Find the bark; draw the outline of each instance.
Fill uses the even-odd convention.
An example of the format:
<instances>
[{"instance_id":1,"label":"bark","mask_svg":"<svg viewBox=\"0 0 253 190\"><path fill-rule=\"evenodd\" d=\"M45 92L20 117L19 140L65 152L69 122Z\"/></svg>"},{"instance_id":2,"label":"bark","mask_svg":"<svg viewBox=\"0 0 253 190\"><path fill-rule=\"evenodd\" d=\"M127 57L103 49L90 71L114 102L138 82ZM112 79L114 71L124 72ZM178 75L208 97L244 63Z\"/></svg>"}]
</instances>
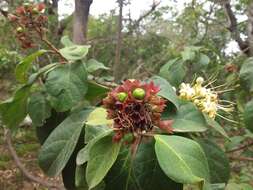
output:
<instances>
[{"instance_id":1,"label":"bark","mask_svg":"<svg viewBox=\"0 0 253 190\"><path fill-rule=\"evenodd\" d=\"M237 27L238 25L236 17L233 12L231 6L230 1L228 0L223 2L223 7L227 17L228 22L228 26L227 28L231 33L232 38L236 41L241 51L245 53L246 55L250 55L251 54L249 49L249 45L247 41L242 40L241 35L240 37L240 32Z\"/></svg>"},{"instance_id":2,"label":"bark","mask_svg":"<svg viewBox=\"0 0 253 190\"><path fill-rule=\"evenodd\" d=\"M117 37L117 41L115 53L115 58L114 69L114 73L115 81L116 81L120 80L122 76L121 73L122 68L120 61L121 55L122 39L123 39L122 34L122 23L123 17L122 19L123 9L123 0L120 0L118 1L119 5L119 9L118 24Z\"/></svg>"},{"instance_id":3,"label":"bark","mask_svg":"<svg viewBox=\"0 0 253 190\"><path fill-rule=\"evenodd\" d=\"M248 10L248 39L249 51L249 55L252 56L253 56L253 2L252 2L249 7Z\"/></svg>"},{"instance_id":4,"label":"bark","mask_svg":"<svg viewBox=\"0 0 253 190\"><path fill-rule=\"evenodd\" d=\"M75 0L75 9L74 16L73 35L73 39L74 43L79 44L85 44L87 36L87 29L89 13L90 7L93 1L94 0Z\"/></svg>"}]
</instances>

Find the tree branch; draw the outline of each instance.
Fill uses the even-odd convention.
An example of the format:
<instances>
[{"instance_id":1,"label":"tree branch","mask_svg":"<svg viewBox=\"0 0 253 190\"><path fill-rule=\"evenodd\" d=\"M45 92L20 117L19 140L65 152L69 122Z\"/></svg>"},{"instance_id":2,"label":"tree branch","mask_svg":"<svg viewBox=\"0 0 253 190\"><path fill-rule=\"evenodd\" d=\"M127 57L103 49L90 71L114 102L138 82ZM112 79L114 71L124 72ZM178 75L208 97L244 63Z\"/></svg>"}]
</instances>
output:
<instances>
[{"instance_id":1,"label":"tree branch","mask_svg":"<svg viewBox=\"0 0 253 190\"><path fill-rule=\"evenodd\" d=\"M138 18L135 22L134 20L134 23L131 28L127 34L131 34L135 28L136 28L140 25L141 21L145 19L147 17L160 5L161 1L156 1L154 0L152 5L151 6L150 10L149 10Z\"/></svg>"},{"instance_id":2,"label":"tree branch","mask_svg":"<svg viewBox=\"0 0 253 190\"><path fill-rule=\"evenodd\" d=\"M231 153L245 149L253 145L253 141L251 142L246 144L234 149L228 151L225 153Z\"/></svg>"},{"instance_id":3,"label":"tree branch","mask_svg":"<svg viewBox=\"0 0 253 190\"><path fill-rule=\"evenodd\" d=\"M241 50L242 51L247 54L249 53L248 50L248 43L242 40L242 38L240 36L240 32L238 31L237 24L238 26L237 20L232 10L232 8L229 0L227 0L222 2L223 8L227 17L228 23L229 21L227 29L231 32L232 36L232 37L238 44Z\"/></svg>"},{"instance_id":4,"label":"tree branch","mask_svg":"<svg viewBox=\"0 0 253 190\"><path fill-rule=\"evenodd\" d=\"M19 169L28 180L35 182L41 185L50 189L52 188L54 189L61 190L62 188L54 184L48 183L50 182L45 181L42 179L36 177L29 173L21 162L13 146L10 131L8 129L4 128L4 136L7 147L7 148L13 159L15 163Z\"/></svg>"}]
</instances>

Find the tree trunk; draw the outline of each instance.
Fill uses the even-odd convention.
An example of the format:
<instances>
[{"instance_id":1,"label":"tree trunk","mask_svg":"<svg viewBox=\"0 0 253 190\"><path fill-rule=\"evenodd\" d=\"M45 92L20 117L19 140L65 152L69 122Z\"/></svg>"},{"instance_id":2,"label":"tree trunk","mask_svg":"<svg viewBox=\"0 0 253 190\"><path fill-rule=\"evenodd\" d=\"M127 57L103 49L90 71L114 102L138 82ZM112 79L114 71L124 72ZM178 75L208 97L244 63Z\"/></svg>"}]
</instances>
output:
<instances>
[{"instance_id":1,"label":"tree trunk","mask_svg":"<svg viewBox=\"0 0 253 190\"><path fill-rule=\"evenodd\" d=\"M88 19L90 7L91 3L92 5L93 0L75 0L75 9L74 16L73 35L73 39L74 43L79 44L85 44L86 39L87 35L87 29Z\"/></svg>"},{"instance_id":2,"label":"tree trunk","mask_svg":"<svg viewBox=\"0 0 253 190\"><path fill-rule=\"evenodd\" d=\"M252 2L249 6L248 11L248 36L249 52L249 56L253 56L253 4Z\"/></svg>"},{"instance_id":3,"label":"tree trunk","mask_svg":"<svg viewBox=\"0 0 253 190\"><path fill-rule=\"evenodd\" d=\"M119 10L118 23L117 40L116 48L115 53L115 57L114 70L113 68L115 80L116 81L120 80L122 76L121 71L122 70L120 61L121 55L122 39L122 25L123 3L124 0L119 0Z\"/></svg>"}]
</instances>

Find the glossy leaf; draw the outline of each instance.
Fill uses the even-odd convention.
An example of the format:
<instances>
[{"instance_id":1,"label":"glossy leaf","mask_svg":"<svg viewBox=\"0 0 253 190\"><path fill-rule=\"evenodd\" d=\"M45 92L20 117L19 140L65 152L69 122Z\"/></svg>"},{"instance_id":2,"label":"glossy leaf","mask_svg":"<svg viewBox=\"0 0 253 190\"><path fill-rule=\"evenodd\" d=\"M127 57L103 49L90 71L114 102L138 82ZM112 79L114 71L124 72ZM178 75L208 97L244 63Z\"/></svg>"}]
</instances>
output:
<instances>
[{"instance_id":1,"label":"glossy leaf","mask_svg":"<svg viewBox=\"0 0 253 190\"><path fill-rule=\"evenodd\" d=\"M30 90L31 86L23 86L17 90L12 98L3 102L1 102L0 107L0 117L4 125L5 125L9 128L14 129L24 120L27 115L27 104L28 98L30 94Z\"/></svg>"},{"instance_id":2,"label":"glossy leaf","mask_svg":"<svg viewBox=\"0 0 253 190\"><path fill-rule=\"evenodd\" d=\"M158 94L160 96L168 100L174 104L178 109L179 105L178 99L176 93L168 81L165 80L165 79L158 76L155 76L150 79L152 82L153 80L156 85L160 86L160 90L161 89Z\"/></svg>"},{"instance_id":3,"label":"glossy leaf","mask_svg":"<svg viewBox=\"0 0 253 190\"><path fill-rule=\"evenodd\" d=\"M86 119L91 111L91 109L87 109L77 113L74 113L67 118L58 126L57 126L49 136L43 145L39 153L39 164L46 174L50 176L55 176L60 173L67 163L74 150L78 140L84 124Z\"/></svg>"},{"instance_id":4,"label":"glossy leaf","mask_svg":"<svg viewBox=\"0 0 253 190\"><path fill-rule=\"evenodd\" d=\"M181 103L177 112L176 116L174 117L174 121L172 126L174 131L177 132L203 132L207 130L207 124L203 115L195 106L194 104L187 102L183 103Z\"/></svg>"},{"instance_id":5,"label":"glossy leaf","mask_svg":"<svg viewBox=\"0 0 253 190\"><path fill-rule=\"evenodd\" d=\"M121 143L116 143L112 141L112 135L108 135L104 137L103 137L93 144L89 151L89 158L86 171L86 178L88 185L90 189L96 186L101 182L108 172L116 160L119 152L120 151Z\"/></svg>"},{"instance_id":6,"label":"glossy leaf","mask_svg":"<svg viewBox=\"0 0 253 190\"><path fill-rule=\"evenodd\" d=\"M50 101L52 106L58 111L62 112L70 109L82 100L83 100L85 95L87 91L87 73L83 64L81 63L76 63L74 64L68 64L62 65L56 68L49 73L45 84L47 91L47 92L50 96Z\"/></svg>"},{"instance_id":7,"label":"glossy leaf","mask_svg":"<svg viewBox=\"0 0 253 190\"><path fill-rule=\"evenodd\" d=\"M230 175L230 170L229 161L227 157L225 152L217 145L213 142L209 140L199 139L198 138L198 143L200 144L206 155L208 162L210 174L210 180L212 184L221 183L227 183L229 179Z\"/></svg>"},{"instance_id":8,"label":"glossy leaf","mask_svg":"<svg viewBox=\"0 0 253 190\"><path fill-rule=\"evenodd\" d=\"M165 174L161 169L156 158L154 146L154 139L147 141L143 141L139 146L136 154L133 160L131 154L129 147L125 146L123 147L119 156L116 162L108 174L105 179L106 186L106 190L124 189L125 190L153 190L157 189L162 190L183 190L183 184L177 183L170 179Z\"/></svg>"},{"instance_id":9,"label":"glossy leaf","mask_svg":"<svg viewBox=\"0 0 253 190\"><path fill-rule=\"evenodd\" d=\"M16 79L21 83L26 83L28 79L28 71L30 68L33 61L40 56L47 52L46 50L40 50L24 58L17 66L15 71Z\"/></svg>"},{"instance_id":10,"label":"glossy leaf","mask_svg":"<svg viewBox=\"0 0 253 190\"><path fill-rule=\"evenodd\" d=\"M155 135L155 141L156 139L155 147L156 155L160 166L167 176L177 182L187 184L187 183L192 184L198 183L203 187L200 189L210 189L209 184L210 179L208 165L206 157L202 149L199 144L192 140L183 137L177 136Z\"/></svg>"}]
</instances>

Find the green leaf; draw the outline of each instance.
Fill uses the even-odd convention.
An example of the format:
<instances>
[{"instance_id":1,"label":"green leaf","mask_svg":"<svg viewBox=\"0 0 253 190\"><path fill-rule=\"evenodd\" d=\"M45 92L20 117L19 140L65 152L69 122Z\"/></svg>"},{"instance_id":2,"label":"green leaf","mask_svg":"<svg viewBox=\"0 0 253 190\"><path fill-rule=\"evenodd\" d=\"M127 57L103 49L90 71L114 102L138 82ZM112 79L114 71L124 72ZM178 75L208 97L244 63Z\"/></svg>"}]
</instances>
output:
<instances>
[{"instance_id":1,"label":"green leaf","mask_svg":"<svg viewBox=\"0 0 253 190\"><path fill-rule=\"evenodd\" d=\"M82 100L83 100L85 95L87 91L87 73L83 64L81 63L76 63L72 64L67 64L59 66L53 70L49 73L45 84L47 91L47 92L50 96L50 100L51 104L56 110L60 112L65 111L70 109Z\"/></svg>"},{"instance_id":2,"label":"green leaf","mask_svg":"<svg viewBox=\"0 0 253 190\"><path fill-rule=\"evenodd\" d=\"M28 105L28 113L31 118L34 125L37 126L41 126L44 124L45 120L51 116L51 108L48 101L47 102L46 95L41 92L36 92L38 93L34 93L30 98Z\"/></svg>"},{"instance_id":3,"label":"green leaf","mask_svg":"<svg viewBox=\"0 0 253 190\"><path fill-rule=\"evenodd\" d=\"M89 188L91 189L96 186L101 182L108 172L116 160L119 152L120 151L121 143L116 143L112 141L112 134L106 136L102 138L98 141L94 143L90 149L89 154L89 158L90 158L87 165L86 174L86 178Z\"/></svg>"},{"instance_id":4,"label":"green leaf","mask_svg":"<svg viewBox=\"0 0 253 190\"><path fill-rule=\"evenodd\" d=\"M107 136L113 132L112 129L106 127L98 126L86 126L85 131L85 142L87 145L79 151L77 156L76 161L77 165L81 165L88 161L89 159L89 152L91 147L98 141L106 136Z\"/></svg>"},{"instance_id":5,"label":"green leaf","mask_svg":"<svg viewBox=\"0 0 253 190\"><path fill-rule=\"evenodd\" d=\"M45 50L40 50L24 58L17 66L15 72L16 79L21 83L26 83L28 79L28 71L30 68L33 61L38 57L42 55L48 51Z\"/></svg>"},{"instance_id":6,"label":"green leaf","mask_svg":"<svg viewBox=\"0 0 253 190\"><path fill-rule=\"evenodd\" d=\"M159 164L166 175L175 181L181 183L186 183L192 184L199 183L203 188L201 189L210 189L209 184L210 177L209 174L209 170L207 160L205 155L202 149L199 144L192 140L183 137L177 136L155 135L155 139L156 141L155 146L155 150L156 154Z\"/></svg>"},{"instance_id":7,"label":"green leaf","mask_svg":"<svg viewBox=\"0 0 253 190\"><path fill-rule=\"evenodd\" d=\"M253 190L253 187L251 185L244 183L239 184L235 183L229 183L226 188L225 190Z\"/></svg>"},{"instance_id":8,"label":"green leaf","mask_svg":"<svg viewBox=\"0 0 253 190\"><path fill-rule=\"evenodd\" d=\"M210 62L210 58L206 55L202 53L200 53L200 55L199 62L202 67L206 67L209 63Z\"/></svg>"},{"instance_id":9,"label":"green leaf","mask_svg":"<svg viewBox=\"0 0 253 190\"><path fill-rule=\"evenodd\" d=\"M227 157L225 152L217 145L213 142L209 140L199 139L197 141L201 146L205 153L207 158L210 172L210 181L212 184L217 183L227 183L230 177L230 170L229 161Z\"/></svg>"},{"instance_id":10,"label":"green leaf","mask_svg":"<svg viewBox=\"0 0 253 190\"><path fill-rule=\"evenodd\" d=\"M178 109L179 105L178 99L176 93L172 87L169 82L168 83L165 79L158 76L155 76L150 79L152 82L153 80L156 85L159 85L161 90L159 91L158 95L168 100L174 104Z\"/></svg>"},{"instance_id":11,"label":"green leaf","mask_svg":"<svg viewBox=\"0 0 253 190\"><path fill-rule=\"evenodd\" d=\"M244 114L243 112L244 120L245 124L250 131L253 132L253 124L252 126L253 120L253 100L250 101L246 104Z\"/></svg>"},{"instance_id":12,"label":"green leaf","mask_svg":"<svg viewBox=\"0 0 253 190\"><path fill-rule=\"evenodd\" d=\"M53 131L47 139L43 145L39 153L39 164L46 174L50 176L55 176L59 174L65 166L70 158L74 150L86 119L91 111L91 109L87 109L77 113L74 113L67 118L58 126Z\"/></svg>"},{"instance_id":13,"label":"green leaf","mask_svg":"<svg viewBox=\"0 0 253 190\"><path fill-rule=\"evenodd\" d=\"M181 53L181 54L183 61L193 61L194 60L196 55L195 51L196 50L190 47L185 47L185 48Z\"/></svg>"},{"instance_id":14,"label":"green leaf","mask_svg":"<svg viewBox=\"0 0 253 190\"><path fill-rule=\"evenodd\" d=\"M113 120L108 120L107 117L107 113L106 109L102 108L96 108L95 110L91 112L87 119L87 120L86 124L89 125L93 126L104 125L111 125L113 124Z\"/></svg>"},{"instance_id":15,"label":"green leaf","mask_svg":"<svg viewBox=\"0 0 253 190\"><path fill-rule=\"evenodd\" d=\"M85 144L89 143L92 140L98 137L102 134L109 132L107 131L112 131L112 128L111 128L107 126L94 126L86 125L85 132Z\"/></svg>"},{"instance_id":16,"label":"green leaf","mask_svg":"<svg viewBox=\"0 0 253 190\"><path fill-rule=\"evenodd\" d=\"M30 76L27 82L28 85L32 85L41 75L46 73L49 72L54 69L58 66L59 66L59 63L52 63L54 64L49 64L39 69L38 72L34 73L31 75Z\"/></svg>"},{"instance_id":17,"label":"green leaf","mask_svg":"<svg viewBox=\"0 0 253 190\"><path fill-rule=\"evenodd\" d=\"M208 116L209 115L204 114L205 119L208 125L211 127L223 136L227 138L228 140L229 138L229 137L226 132L220 124L213 119Z\"/></svg>"},{"instance_id":18,"label":"green leaf","mask_svg":"<svg viewBox=\"0 0 253 190\"><path fill-rule=\"evenodd\" d=\"M177 132L203 132L207 130L207 124L203 115L196 107L195 105L189 102L185 102L187 103L181 103L180 107L179 108L175 117L174 116L174 121L172 126L174 131Z\"/></svg>"},{"instance_id":19,"label":"green leaf","mask_svg":"<svg viewBox=\"0 0 253 190\"><path fill-rule=\"evenodd\" d=\"M171 85L175 86L179 86L183 80L186 74L186 67L184 66L184 62L180 59L174 59L170 61L163 66L161 67L159 75L164 78L168 80Z\"/></svg>"},{"instance_id":20,"label":"green leaf","mask_svg":"<svg viewBox=\"0 0 253 190\"><path fill-rule=\"evenodd\" d=\"M248 90L252 92L253 90L253 58L248 58L243 64L241 68L240 73L239 75L242 83Z\"/></svg>"},{"instance_id":21,"label":"green leaf","mask_svg":"<svg viewBox=\"0 0 253 190\"><path fill-rule=\"evenodd\" d=\"M0 103L0 116L3 123L5 125L9 128L12 129L14 129L19 126L17 125L19 124L24 120L27 115L27 104L28 98L30 94L30 90L31 86L29 85L28 85L20 88L16 91L14 97L10 99Z\"/></svg>"},{"instance_id":22,"label":"green leaf","mask_svg":"<svg viewBox=\"0 0 253 190\"><path fill-rule=\"evenodd\" d=\"M109 70L110 68L105 66L103 63L99 62L98 61L94 59L90 59L87 63L87 71L90 73L94 72L98 70Z\"/></svg>"},{"instance_id":23,"label":"green leaf","mask_svg":"<svg viewBox=\"0 0 253 190\"><path fill-rule=\"evenodd\" d=\"M116 162L111 169L105 179L106 186L106 190L124 189L125 190L183 190L183 184L176 183L166 176L164 172L161 169L156 158L154 146L154 139L147 142L142 142L139 146L134 159L133 159L131 155L131 151L128 146L123 147L120 153Z\"/></svg>"},{"instance_id":24,"label":"green leaf","mask_svg":"<svg viewBox=\"0 0 253 190\"><path fill-rule=\"evenodd\" d=\"M63 36L61 39L61 44L65 46L66 47L75 45L69 38L69 36Z\"/></svg>"},{"instance_id":25,"label":"green leaf","mask_svg":"<svg viewBox=\"0 0 253 190\"><path fill-rule=\"evenodd\" d=\"M77 45L71 45L73 46L68 46L64 48L59 50L59 51L62 55L65 58L70 61L74 61L81 60L86 56L90 47L91 46Z\"/></svg>"},{"instance_id":26,"label":"green leaf","mask_svg":"<svg viewBox=\"0 0 253 190\"><path fill-rule=\"evenodd\" d=\"M104 96L106 96L107 92L109 92L110 89L107 87L99 84L94 81L88 81L88 91L86 95L85 94L85 99L90 101L94 101L94 100L102 98Z\"/></svg>"}]
</instances>

